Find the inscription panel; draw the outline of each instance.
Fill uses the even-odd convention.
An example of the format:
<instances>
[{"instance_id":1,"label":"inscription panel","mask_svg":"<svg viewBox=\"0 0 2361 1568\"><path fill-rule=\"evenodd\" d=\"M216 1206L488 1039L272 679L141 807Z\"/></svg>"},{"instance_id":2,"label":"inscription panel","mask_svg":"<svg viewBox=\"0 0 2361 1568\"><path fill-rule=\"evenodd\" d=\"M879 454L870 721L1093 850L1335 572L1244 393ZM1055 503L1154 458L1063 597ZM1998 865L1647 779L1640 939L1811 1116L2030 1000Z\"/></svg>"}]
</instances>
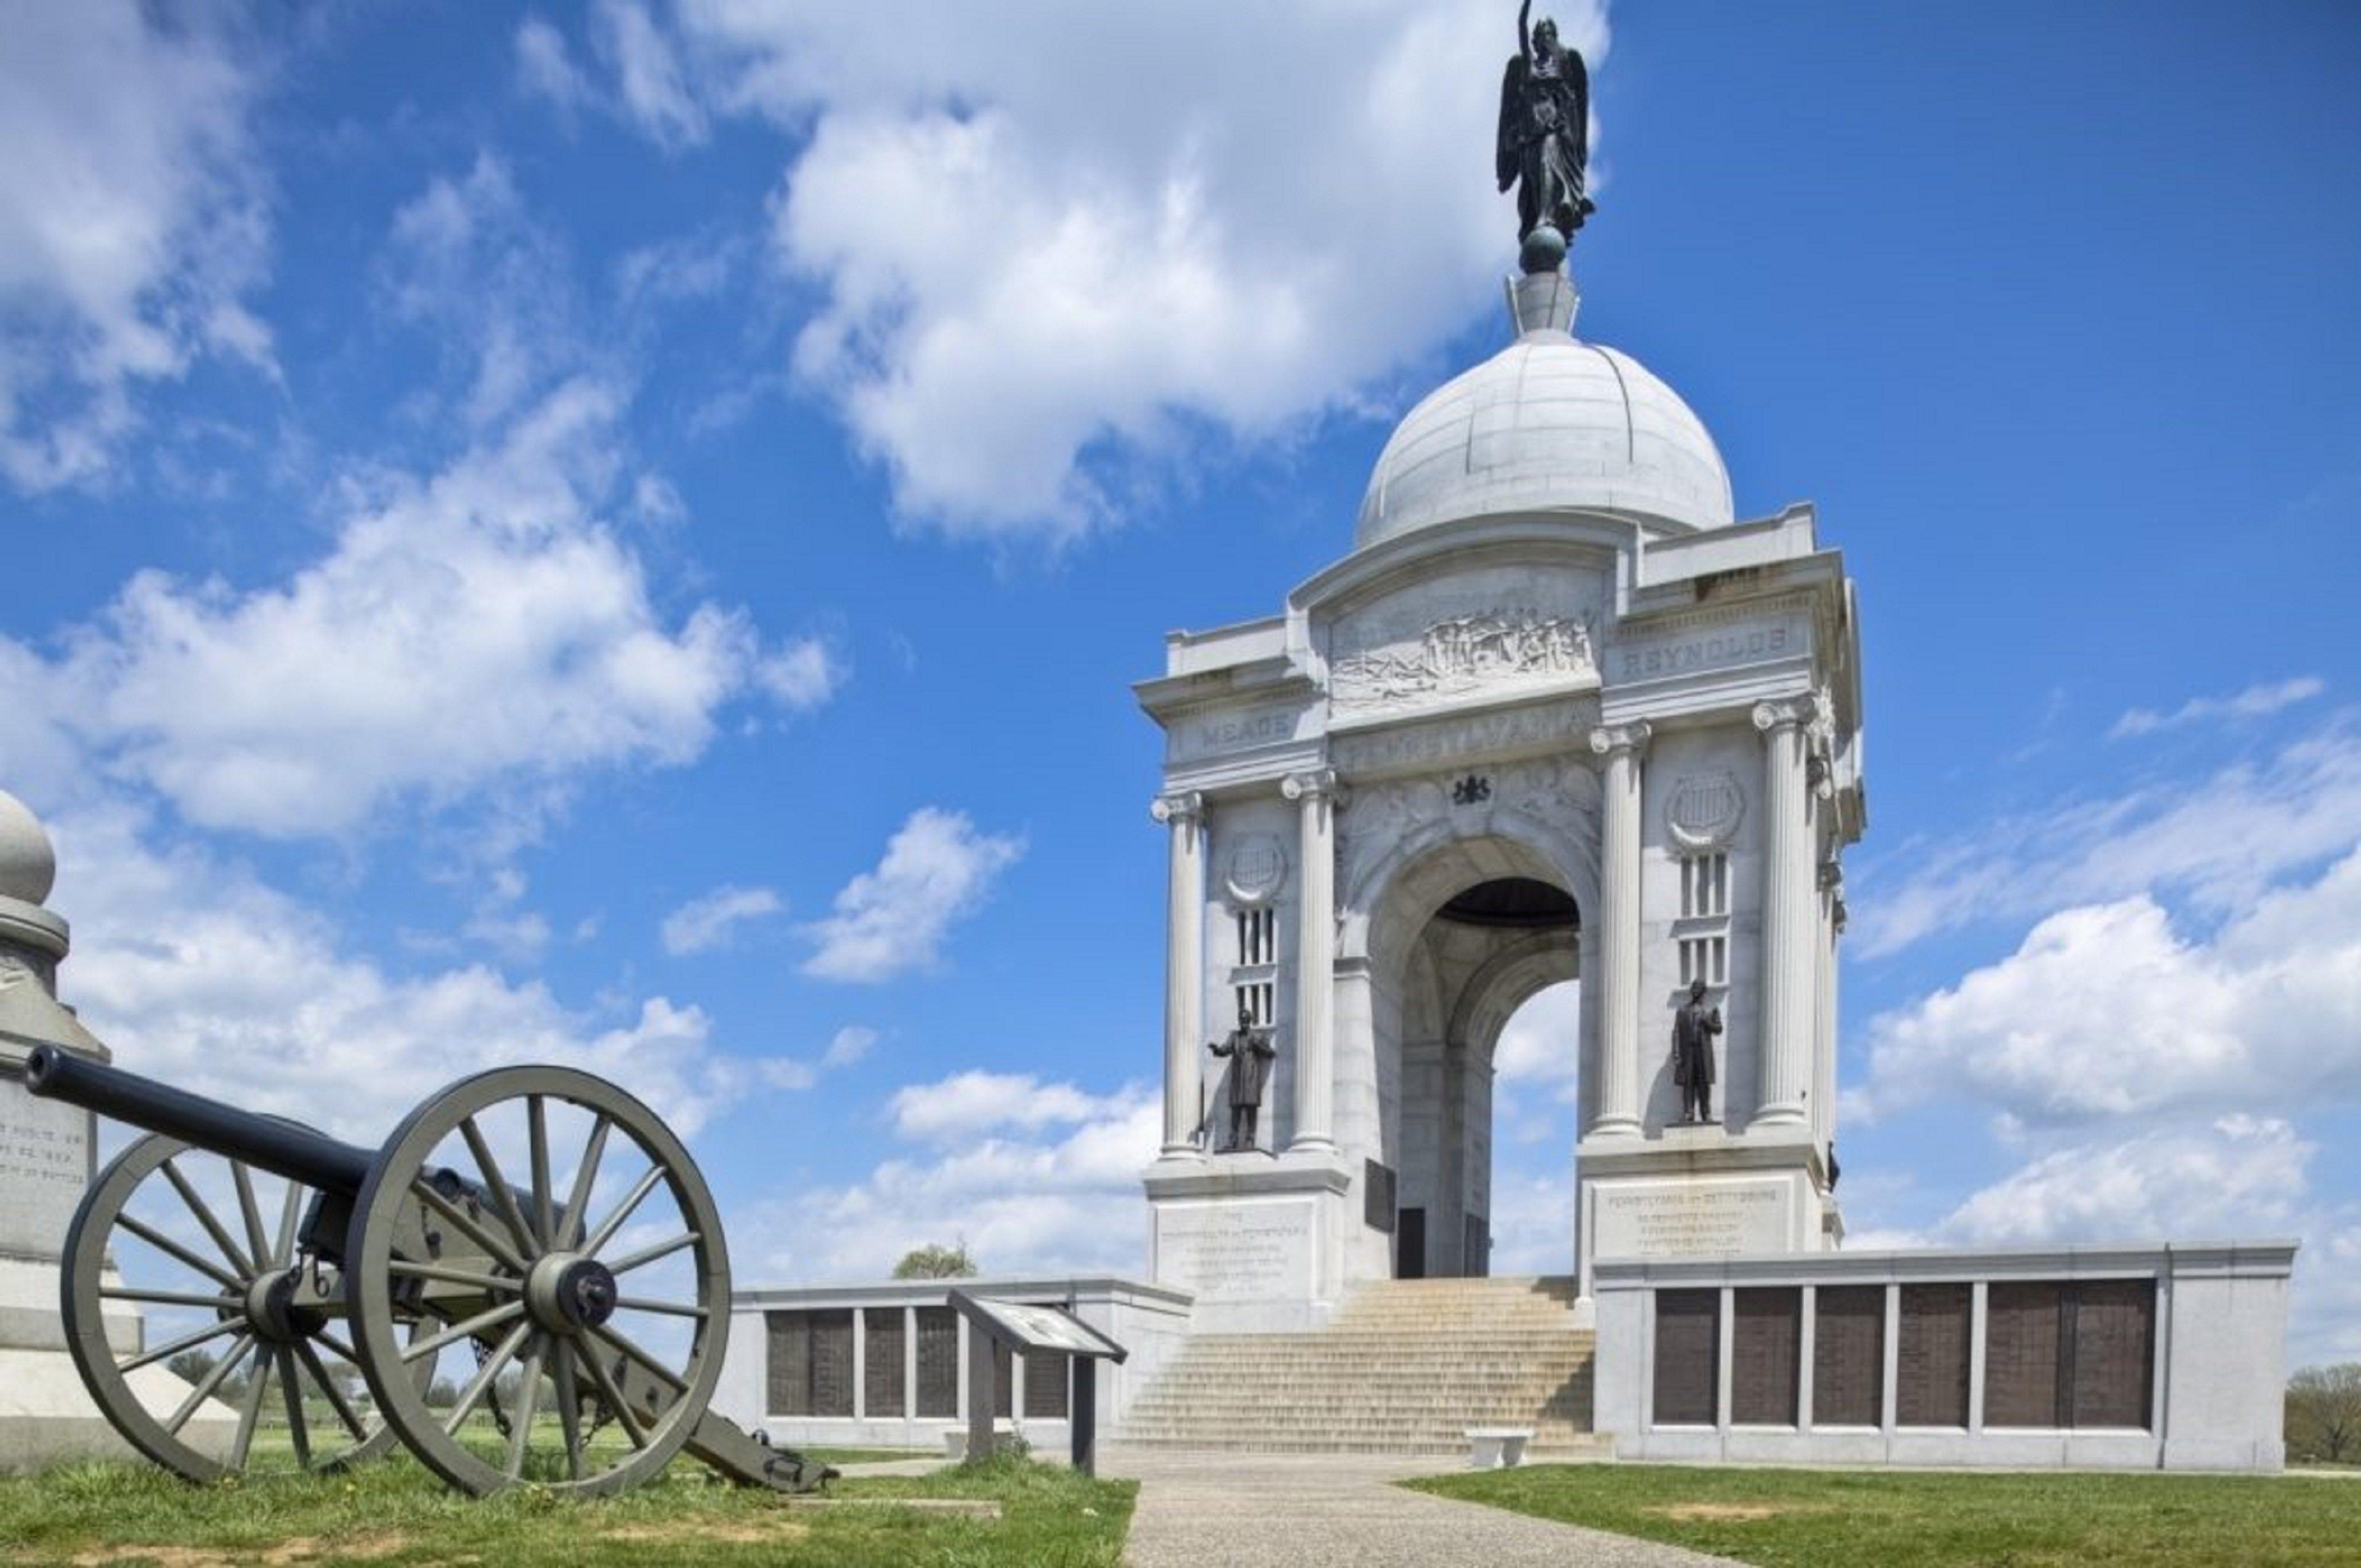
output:
<instances>
[{"instance_id":1,"label":"inscription panel","mask_svg":"<svg viewBox=\"0 0 2361 1568\"><path fill-rule=\"evenodd\" d=\"M1367 733L1332 734L1328 751L1332 765L1343 772L1367 776L1436 767L1468 760L1504 760L1575 746L1598 721L1595 701L1578 700L1541 704L1482 715L1393 727Z\"/></svg>"},{"instance_id":2,"label":"inscription panel","mask_svg":"<svg viewBox=\"0 0 2361 1568\"><path fill-rule=\"evenodd\" d=\"M1285 1201L1192 1207L1164 1206L1157 1212L1157 1279L1191 1291L1202 1301L1238 1301L1308 1298L1312 1281L1314 1216L1310 1202Z\"/></svg>"},{"instance_id":3,"label":"inscription panel","mask_svg":"<svg viewBox=\"0 0 2361 1568\"><path fill-rule=\"evenodd\" d=\"M1610 679L1619 684L1659 680L1798 657L1809 652L1808 631L1803 615L1789 615L1768 620L1755 620L1665 635L1620 641L1609 652L1607 665Z\"/></svg>"},{"instance_id":4,"label":"inscription panel","mask_svg":"<svg viewBox=\"0 0 2361 1568\"><path fill-rule=\"evenodd\" d=\"M1602 1184L1596 1189L1594 1255L1604 1257L1757 1255L1789 1251L1790 1197L1785 1184L1777 1180L1717 1180L1686 1182L1638 1182Z\"/></svg>"},{"instance_id":5,"label":"inscription panel","mask_svg":"<svg viewBox=\"0 0 2361 1568\"><path fill-rule=\"evenodd\" d=\"M1174 719L1167 736L1167 761L1175 765L1291 742L1298 738L1309 712L1300 705L1290 704L1191 713Z\"/></svg>"},{"instance_id":6,"label":"inscription panel","mask_svg":"<svg viewBox=\"0 0 2361 1568\"><path fill-rule=\"evenodd\" d=\"M50 1258L61 1256L64 1235L90 1177L90 1114L80 1108L52 1101L35 1100L15 1084L0 1083L0 1252Z\"/></svg>"}]
</instances>

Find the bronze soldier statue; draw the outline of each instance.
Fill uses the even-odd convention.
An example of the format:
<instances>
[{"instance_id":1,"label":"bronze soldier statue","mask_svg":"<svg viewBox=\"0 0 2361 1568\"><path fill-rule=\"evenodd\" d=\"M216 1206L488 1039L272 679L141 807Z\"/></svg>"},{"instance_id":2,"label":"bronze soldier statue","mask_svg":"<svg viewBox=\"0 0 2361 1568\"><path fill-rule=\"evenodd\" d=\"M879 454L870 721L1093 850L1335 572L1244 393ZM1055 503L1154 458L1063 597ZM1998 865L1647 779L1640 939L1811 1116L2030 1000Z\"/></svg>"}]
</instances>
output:
<instances>
[{"instance_id":1,"label":"bronze soldier statue","mask_svg":"<svg viewBox=\"0 0 2361 1568\"><path fill-rule=\"evenodd\" d=\"M1519 16L1519 53L1508 62L1503 82L1496 147L1496 172L1500 192L1517 186L1521 240L1531 247L1536 230L1547 225L1554 233L1525 256L1527 270L1546 270L1562 258L1565 246L1596 205L1586 194L1588 89L1586 65L1578 50L1560 45L1555 21L1546 18L1528 32L1531 0L1523 0Z\"/></svg>"},{"instance_id":2,"label":"bronze soldier statue","mask_svg":"<svg viewBox=\"0 0 2361 1568\"><path fill-rule=\"evenodd\" d=\"M1711 1102L1715 1073L1713 1037L1724 1029L1719 1011L1706 1004L1707 983L1701 978L1691 982L1688 1003L1677 1011L1674 1024L1675 1080L1683 1092L1683 1124L1713 1121Z\"/></svg>"},{"instance_id":3,"label":"bronze soldier statue","mask_svg":"<svg viewBox=\"0 0 2361 1568\"><path fill-rule=\"evenodd\" d=\"M1255 1025L1246 997L1239 996L1237 1026L1224 1040L1212 1043L1209 1047L1216 1057L1232 1058L1228 1095L1230 1124L1226 1153L1257 1146L1258 1113L1263 1092L1276 1052L1271 1041L1272 1030Z\"/></svg>"}]
</instances>

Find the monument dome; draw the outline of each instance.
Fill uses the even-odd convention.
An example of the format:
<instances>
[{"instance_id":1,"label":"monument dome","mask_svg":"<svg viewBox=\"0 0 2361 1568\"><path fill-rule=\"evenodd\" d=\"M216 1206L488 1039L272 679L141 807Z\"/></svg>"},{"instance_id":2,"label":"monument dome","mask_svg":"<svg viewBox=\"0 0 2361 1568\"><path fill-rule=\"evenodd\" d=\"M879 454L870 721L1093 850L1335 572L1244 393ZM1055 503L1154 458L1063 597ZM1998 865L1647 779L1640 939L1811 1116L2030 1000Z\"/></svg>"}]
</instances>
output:
<instances>
[{"instance_id":1,"label":"monument dome","mask_svg":"<svg viewBox=\"0 0 2361 1568\"><path fill-rule=\"evenodd\" d=\"M1364 548L1415 530L1459 519L1508 512L1581 508L1624 513L1679 532L1728 526L1734 515L1728 471L1702 422L1669 387L1628 355L1574 337L1571 281L1546 274L1512 286L1512 310L1521 331L1508 348L1448 381L1419 403L1398 426L1378 458L1359 510L1355 543Z\"/></svg>"},{"instance_id":2,"label":"monument dome","mask_svg":"<svg viewBox=\"0 0 2361 1568\"><path fill-rule=\"evenodd\" d=\"M29 808L5 790L0 790L0 896L38 906L44 903L54 884L56 864L54 851L46 831Z\"/></svg>"}]
</instances>

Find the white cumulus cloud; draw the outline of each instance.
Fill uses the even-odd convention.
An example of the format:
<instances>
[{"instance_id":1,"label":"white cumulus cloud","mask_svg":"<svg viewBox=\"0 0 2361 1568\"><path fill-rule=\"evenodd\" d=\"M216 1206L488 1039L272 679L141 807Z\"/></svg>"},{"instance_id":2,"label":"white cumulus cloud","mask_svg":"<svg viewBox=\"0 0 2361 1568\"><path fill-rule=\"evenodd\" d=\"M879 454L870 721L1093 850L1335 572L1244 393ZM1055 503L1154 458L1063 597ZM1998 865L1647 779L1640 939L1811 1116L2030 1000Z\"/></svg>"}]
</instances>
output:
<instances>
[{"instance_id":1,"label":"white cumulus cloud","mask_svg":"<svg viewBox=\"0 0 2361 1568\"><path fill-rule=\"evenodd\" d=\"M895 1099L896 1131L931 1146L925 1155L887 1158L862 1181L758 1204L732 1223L733 1253L750 1287L884 1278L900 1256L917 1245L962 1239L988 1277L1108 1269L1136 1274L1143 1265L1144 1216L1138 1176L1156 1154L1162 1122L1159 1094L1145 1085L1130 1084L1109 1095L1001 1075L972 1073L903 1090ZM1045 1097L1055 1110L1047 1115L1018 1108L1021 1096Z\"/></svg>"},{"instance_id":2,"label":"white cumulus cloud","mask_svg":"<svg viewBox=\"0 0 2361 1568\"><path fill-rule=\"evenodd\" d=\"M942 942L952 924L981 907L1000 874L1023 856L1021 838L982 833L963 813L929 806L915 810L892 838L877 868L856 875L836 896L831 915L803 928L818 948L802 967L805 973L826 980L873 983L937 964Z\"/></svg>"},{"instance_id":3,"label":"white cumulus cloud","mask_svg":"<svg viewBox=\"0 0 2361 1568\"><path fill-rule=\"evenodd\" d=\"M796 346L796 371L838 405L860 444L887 467L903 514L957 534L1070 539L1108 520L1206 428L1250 442L1277 437L1325 412L1361 410L1369 390L1489 306L1513 251L1514 212L1488 178L1500 68L1516 45L1512 12L1488 0L1368 0L1351 5L1145 6L1048 0L981 7L961 0L913 0L888 19L825 0L686 0L675 8L680 66L701 104L776 120L797 142L774 210L776 258L824 299ZM1598 66L1608 45L1603 5L1575 0L1556 7L1565 34ZM696 126L666 92L640 89L634 115L660 142L687 140ZM608 66L620 99L635 98L631 64L619 52Z\"/></svg>"},{"instance_id":4,"label":"white cumulus cloud","mask_svg":"<svg viewBox=\"0 0 2361 1568\"><path fill-rule=\"evenodd\" d=\"M2208 912L2224 912L2251 904L2279 879L2349 850L2361 838L2361 740L2349 714L2336 714L2302 736L2255 757L2242 757L2195 781L2178 779L2140 785L2119 795L2065 801L2046 811L2005 817L1951 844L1909 841L1850 868L1854 893L1849 954L1875 958L1980 921L2043 915L2069 905L2112 901L2141 893L2185 894Z\"/></svg>"},{"instance_id":5,"label":"white cumulus cloud","mask_svg":"<svg viewBox=\"0 0 2361 1568\"><path fill-rule=\"evenodd\" d=\"M781 912L786 905L774 890L765 887L730 886L720 886L672 910L661 922L660 934L664 951L676 957L705 952L728 946L741 926Z\"/></svg>"},{"instance_id":6,"label":"white cumulus cloud","mask_svg":"<svg viewBox=\"0 0 2361 1568\"><path fill-rule=\"evenodd\" d=\"M153 787L197 824L281 836L346 833L406 803L437 806L502 789L540 805L591 768L686 763L707 748L722 705L767 685L765 668L807 658L796 643L767 648L743 611L707 601L675 618L659 610L639 558L601 515L617 485L620 394L596 380L571 379L435 474L377 473L352 481L333 549L284 582L247 589L141 572L93 621L67 630L54 657L0 639L17 714L3 724L39 770L81 752L111 776Z\"/></svg>"},{"instance_id":7,"label":"white cumulus cloud","mask_svg":"<svg viewBox=\"0 0 2361 1568\"><path fill-rule=\"evenodd\" d=\"M686 1136L740 1097L749 1083L747 1067L719 1051L703 1011L662 996L626 999L590 1012L569 1006L541 983L515 983L482 963L401 973L352 949L329 915L265 885L242 865L185 842L159 846L152 823L136 808L99 802L51 816L77 941L60 973L60 992L115 1050L120 1066L247 1109L299 1118L338 1136L373 1146L416 1103L451 1080L491 1066L537 1062L576 1066L623 1084Z\"/></svg>"},{"instance_id":8,"label":"white cumulus cloud","mask_svg":"<svg viewBox=\"0 0 2361 1568\"><path fill-rule=\"evenodd\" d=\"M166 15L134 0L0 5L0 471L20 488L35 490L104 477L138 420L137 387L182 376L199 357L225 357L271 368L271 335L247 303L268 272L269 193L248 123L261 82L254 50L214 27L214 7Z\"/></svg>"},{"instance_id":9,"label":"white cumulus cloud","mask_svg":"<svg viewBox=\"0 0 2361 1568\"><path fill-rule=\"evenodd\" d=\"M1847 1113L1864 1116L1934 1098L1969 1098L2033 1124L2234 1106L2288 1109L2361 1097L2361 850L2355 850L2313 881L2272 891L2204 938L2182 934L2163 906L2145 894L2114 903L2068 909L2040 921L2014 953L1916 1003L1870 1021L1868 1079L1847 1093Z\"/></svg>"}]
</instances>

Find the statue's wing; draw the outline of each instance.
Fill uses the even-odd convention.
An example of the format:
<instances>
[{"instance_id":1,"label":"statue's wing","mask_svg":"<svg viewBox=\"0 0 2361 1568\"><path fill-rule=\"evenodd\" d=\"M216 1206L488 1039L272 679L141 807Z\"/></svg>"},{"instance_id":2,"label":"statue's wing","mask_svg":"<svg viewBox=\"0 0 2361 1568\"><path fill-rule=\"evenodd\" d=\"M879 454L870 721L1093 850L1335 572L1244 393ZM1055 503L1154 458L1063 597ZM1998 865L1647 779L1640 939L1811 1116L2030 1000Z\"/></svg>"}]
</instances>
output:
<instances>
[{"instance_id":1,"label":"statue's wing","mask_svg":"<svg viewBox=\"0 0 2361 1568\"><path fill-rule=\"evenodd\" d=\"M1587 187L1587 120L1590 96L1586 61L1578 49L1569 48L1563 50L1563 60L1573 94L1574 104L1570 138L1576 164L1583 172L1583 183Z\"/></svg>"},{"instance_id":2,"label":"statue's wing","mask_svg":"<svg viewBox=\"0 0 2361 1568\"><path fill-rule=\"evenodd\" d=\"M1508 61L1504 76L1496 140L1496 176L1500 190L1507 191L1518 178L1521 163L1517 136L1526 68L1525 59L1521 55Z\"/></svg>"}]
</instances>

